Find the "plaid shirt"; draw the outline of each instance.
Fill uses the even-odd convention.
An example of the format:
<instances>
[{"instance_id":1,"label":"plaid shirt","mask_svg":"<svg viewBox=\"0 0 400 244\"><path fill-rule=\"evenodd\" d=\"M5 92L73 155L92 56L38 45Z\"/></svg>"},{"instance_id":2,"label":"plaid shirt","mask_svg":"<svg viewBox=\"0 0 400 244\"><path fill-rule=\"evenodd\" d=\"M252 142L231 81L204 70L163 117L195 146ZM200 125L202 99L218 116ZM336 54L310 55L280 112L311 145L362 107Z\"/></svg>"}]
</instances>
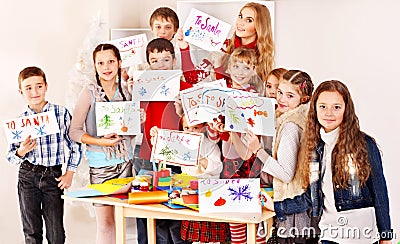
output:
<instances>
[{"instance_id":1,"label":"plaid shirt","mask_svg":"<svg viewBox=\"0 0 400 244\"><path fill-rule=\"evenodd\" d=\"M35 165L51 166L60 165L65 162L67 162L67 170L75 172L77 167L80 163L82 154L81 145L71 140L68 135L69 125L70 127L71 116L68 110L62 106L52 104L48 102L43 108L41 112L54 111L60 129L59 133L49 135L42 137L36 138L36 148L26 154L25 156L21 158L16 155L16 152L22 142L10 144L7 154L7 160L12 164L16 165L26 160ZM19 117L37 114L37 113L29 108ZM68 149L66 153L65 148L66 145Z\"/></svg>"}]
</instances>

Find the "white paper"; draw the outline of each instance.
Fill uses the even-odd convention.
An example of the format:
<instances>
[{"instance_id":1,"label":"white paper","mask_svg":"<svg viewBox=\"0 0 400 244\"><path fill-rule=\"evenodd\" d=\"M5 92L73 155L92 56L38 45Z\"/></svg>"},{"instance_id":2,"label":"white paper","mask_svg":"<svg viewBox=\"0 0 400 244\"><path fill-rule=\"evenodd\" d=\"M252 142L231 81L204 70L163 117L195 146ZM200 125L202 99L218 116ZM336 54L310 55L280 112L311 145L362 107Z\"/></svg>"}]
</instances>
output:
<instances>
[{"instance_id":1,"label":"white paper","mask_svg":"<svg viewBox=\"0 0 400 244\"><path fill-rule=\"evenodd\" d=\"M219 51L223 45L227 37L231 27L231 25L208 14L193 8L192 8L189 15L186 20L184 25L182 29L184 34L184 40L201 48L210 51Z\"/></svg>"},{"instance_id":2,"label":"white paper","mask_svg":"<svg viewBox=\"0 0 400 244\"><path fill-rule=\"evenodd\" d=\"M192 133L181 131L163 129L159 129L158 132L155 143L153 146L152 151L151 160L164 161L168 164L176 165L181 166L197 166L200 152L200 147L203 137L203 133Z\"/></svg>"},{"instance_id":3,"label":"white paper","mask_svg":"<svg viewBox=\"0 0 400 244\"><path fill-rule=\"evenodd\" d=\"M230 96L226 98L225 113L225 130L239 132L245 132L245 129L251 130L255 135L274 136L275 134L275 99L271 98L261 97L235 96Z\"/></svg>"},{"instance_id":4,"label":"white paper","mask_svg":"<svg viewBox=\"0 0 400 244\"><path fill-rule=\"evenodd\" d=\"M115 45L118 49L120 53L122 61L121 67L123 68L139 64L146 63L146 52L147 38L145 34L136 35L109 41L108 43Z\"/></svg>"},{"instance_id":5,"label":"white paper","mask_svg":"<svg viewBox=\"0 0 400 244\"><path fill-rule=\"evenodd\" d=\"M19 117L14 119L4 121L3 124L5 131L6 136L8 144L24 141L30 134L32 139L49 135L59 133L60 129L54 111L49 111L28 116Z\"/></svg>"},{"instance_id":6,"label":"white paper","mask_svg":"<svg viewBox=\"0 0 400 244\"><path fill-rule=\"evenodd\" d=\"M96 114L96 118L97 136L102 136L111 133L115 133L119 135L136 135L140 133L140 112L139 108L138 103L130 101L125 102L96 102L95 109Z\"/></svg>"},{"instance_id":7,"label":"white paper","mask_svg":"<svg viewBox=\"0 0 400 244\"><path fill-rule=\"evenodd\" d=\"M260 187L260 178L250 178L246 179L198 179L199 195L199 212L202 213L261 213L261 205L259 201Z\"/></svg>"},{"instance_id":8,"label":"white paper","mask_svg":"<svg viewBox=\"0 0 400 244\"><path fill-rule=\"evenodd\" d=\"M132 101L174 101L179 94L180 86L180 81L182 74L182 70L146 70L144 71L135 71L133 74L134 84L132 94Z\"/></svg>"}]
</instances>

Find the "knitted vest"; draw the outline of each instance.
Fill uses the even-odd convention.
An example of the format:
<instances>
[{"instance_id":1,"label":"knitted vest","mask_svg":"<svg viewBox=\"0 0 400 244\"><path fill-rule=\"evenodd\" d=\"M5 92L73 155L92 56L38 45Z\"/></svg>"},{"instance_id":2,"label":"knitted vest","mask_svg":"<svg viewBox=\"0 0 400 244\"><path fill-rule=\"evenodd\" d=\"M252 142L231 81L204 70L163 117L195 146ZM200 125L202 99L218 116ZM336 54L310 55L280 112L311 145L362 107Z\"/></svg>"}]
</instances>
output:
<instances>
[{"instance_id":1,"label":"knitted vest","mask_svg":"<svg viewBox=\"0 0 400 244\"><path fill-rule=\"evenodd\" d=\"M301 139L303 138L304 132L306 126L309 103L305 104L301 104L296 108L283 114L276 119L276 135L272 155L274 159L277 159L277 153L280 142L282 129L284 124L289 122L293 122L302 129ZM294 176L291 182L286 183L274 177L273 181L274 195L274 201L282 201L285 199L289 198L289 199L302 194L304 191L302 187L302 183L300 174L298 174L297 165L296 166L296 171ZM298 158L296 162L298 162L302 159Z\"/></svg>"}]
</instances>

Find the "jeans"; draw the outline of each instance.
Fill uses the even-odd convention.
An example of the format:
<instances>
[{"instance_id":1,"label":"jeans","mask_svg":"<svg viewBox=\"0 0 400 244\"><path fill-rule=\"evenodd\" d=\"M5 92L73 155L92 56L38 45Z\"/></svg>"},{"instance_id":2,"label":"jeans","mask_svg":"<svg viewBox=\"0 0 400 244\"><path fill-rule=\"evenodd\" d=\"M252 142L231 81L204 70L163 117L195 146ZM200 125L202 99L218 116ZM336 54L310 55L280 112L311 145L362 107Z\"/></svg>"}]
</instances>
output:
<instances>
[{"instance_id":1,"label":"jeans","mask_svg":"<svg viewBox=\"0 0 400 244\"><path fill-rule=\"evenodd\" d=\"M181 220L174 220L156 219L156 244L186 244L191 243L181 240L180 230ZM136 218L137 224L138 240L138 244L148 244L147 235L147 227L146 229L147 220L144 218Z\"/></svg>"},{"instance_id":2,"label":"jeans","mask_svg":"<svg viewBox=\"0 0 400 244\"><path fill-rule=\"evenodd\" d=\"M46 230L46 238L49 244L61 244L65 242L65 233L63 223L64 202L61 196L64 191L57 187L58 183L55 179L61 176L62 172L60 167L56 169L47 170L43 172L37 172L20 167L19 171L18 186L19 203L23 229L26 244L33 244L42 243L43 239L43 229L42 231L43 222L42 218L44 219Z\"/></svg>"}]
</instances>

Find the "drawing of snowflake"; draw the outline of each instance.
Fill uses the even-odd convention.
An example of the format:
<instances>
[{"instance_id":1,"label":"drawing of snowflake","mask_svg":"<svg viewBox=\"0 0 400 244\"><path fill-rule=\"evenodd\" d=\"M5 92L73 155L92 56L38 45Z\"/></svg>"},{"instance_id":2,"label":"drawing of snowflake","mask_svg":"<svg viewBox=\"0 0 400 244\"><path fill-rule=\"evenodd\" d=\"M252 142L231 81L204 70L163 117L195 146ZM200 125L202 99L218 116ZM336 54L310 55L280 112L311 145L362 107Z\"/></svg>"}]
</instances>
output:
<instances>
[{"instance_id":1,"label":"drawing of snowflake","mask_svg":"<svg viewBox=\"0 0 400 244\"><path fill-rule=\"evenodd\" d=\"M147 91L144 87L140 87L139 91L138 92L140 96L141 94L142 98L147 92Z\"/></svg>"},{"instance_id":2,"label":"drawing of snowflake","mask_svg":"<svg viewBox=\"0 0 400 244\"><path fill-rule=\"evenodd\" d=\"M253 197L251 195L249 184L247 184L243 186L238 186L235 190L233 187L229 187L228 190L230 191L229 196L232 196L232 200L234 201L236 200L240 201L243 198L248 201L252 200Z\"/></svg>"},{"instance_id":3,"label":"drawing of snowflake","mask_svg":"<svg viewBox=\"0 0 400 244\"><path fill-rule=\"evenodd\" d=\"M205 37L206 33L203 32L199 30L196 30L191 33L193 33L192 35L192 39L198 41L203 41Z\"/></svg>"},{"instance_id":4,"label":"drawing of snowflake","mask_svg":"<svg viewBox=\"0 0 400 244\"><path fill-rule=\"evenodd\" d=\"M189 152L185 153L183 156L183 160L186 161L190 161L191 159L191 153Z\"/></svg>"},{"instance_id":5,"label":"drawing of snowflake","mask_svg":"<svg viewBox=\"0 0 400 244\"><path fill-rule=\"evenodd\" d=\"M37 128L34 129L37 131L37 135L43 135L47 134L45 130L45 125L41 125L43 126L40 126Z\"/></svg>"},{"instance_id":6,"label":"drawing of snowflake","mask_svg":"<svg viewBox=\"0 0 400 244\"><path fill-rule=\"evenodd\" d=\"M22 131L19 131L17 130L12 132L13 136L12 140L13 139L21 139L21 137Z\"/></svg>"},{"instance_id":7,"label":"drawing of snowflake","mask_svg":"<svg viewBox=\"0 0 400 244\"><path fill-rule=\"evenodd\" d=\"M169 92L169 88L167 88L165 84L161 87L160 95L161 94L165 96L167 96Z\"/></svg>"}]
</instances>

